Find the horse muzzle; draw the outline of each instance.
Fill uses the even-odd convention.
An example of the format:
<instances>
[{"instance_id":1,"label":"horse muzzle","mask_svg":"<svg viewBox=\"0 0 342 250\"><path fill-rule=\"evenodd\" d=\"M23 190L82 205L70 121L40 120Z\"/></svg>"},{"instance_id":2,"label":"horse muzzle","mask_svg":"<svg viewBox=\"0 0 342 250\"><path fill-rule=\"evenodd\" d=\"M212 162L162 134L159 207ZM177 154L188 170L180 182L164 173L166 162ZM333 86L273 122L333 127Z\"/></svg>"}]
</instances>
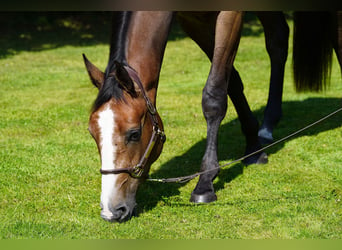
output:
<instances>
[{"instance_id":1,"label":"horse muzzle","mask_svg":"<svg viewBox=\"0 0 342 250\"><path fill-rule=\"evenodd\" d=\"M108 209L102 209L101 212L101 217L105 220L111 222L120 222L118 223L124 222L132 218L136 213L136 205L130 206L127 204L125 202L107 210Z\"/></svg>"}]
</instances>

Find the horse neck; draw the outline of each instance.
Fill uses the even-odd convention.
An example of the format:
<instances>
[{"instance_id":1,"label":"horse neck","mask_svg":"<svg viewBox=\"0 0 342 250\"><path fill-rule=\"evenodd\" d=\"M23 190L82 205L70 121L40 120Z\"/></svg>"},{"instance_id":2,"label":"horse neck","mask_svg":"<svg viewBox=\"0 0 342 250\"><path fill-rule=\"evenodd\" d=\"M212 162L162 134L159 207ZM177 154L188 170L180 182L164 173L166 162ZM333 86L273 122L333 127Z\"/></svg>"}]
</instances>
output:
<instances>
[{"instance_id":1,"label":"horse neck","mask_svg":"<svg viewBox=\"0 0 342 250\"><path fill-rule=\"evenodd\" d=\"M137 73L147 94L154 104L158 85L159 75L163 58L165 48L170 27L172 18L172 12L167 12L163 11L157 12L140 11L132 13L130 24L127 34L128 40L127 42L126 55L127 62Z\"/></svg>"}]
</instances>

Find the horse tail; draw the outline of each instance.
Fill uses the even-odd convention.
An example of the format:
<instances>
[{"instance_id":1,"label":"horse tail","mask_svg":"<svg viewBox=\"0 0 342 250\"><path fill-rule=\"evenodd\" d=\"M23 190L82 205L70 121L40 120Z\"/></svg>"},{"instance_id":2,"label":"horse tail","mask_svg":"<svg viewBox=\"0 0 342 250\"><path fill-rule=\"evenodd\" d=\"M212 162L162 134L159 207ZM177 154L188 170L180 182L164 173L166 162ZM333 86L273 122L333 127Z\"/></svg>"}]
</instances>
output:
<instances>
[{"instance_id":1,"label":"horse tail","mask_svg":"<svg viewBox=\"0 0 342 250\"><path fill-rule=\"evenodd\" d=\"M293 71L296 90L299 92L308 91L314 91L318 92L325 89L330 79L333 45L332 40L333 34L331 18L328 12L295 12L294 17L293 53Z\"/></svg>"}]
</instances>

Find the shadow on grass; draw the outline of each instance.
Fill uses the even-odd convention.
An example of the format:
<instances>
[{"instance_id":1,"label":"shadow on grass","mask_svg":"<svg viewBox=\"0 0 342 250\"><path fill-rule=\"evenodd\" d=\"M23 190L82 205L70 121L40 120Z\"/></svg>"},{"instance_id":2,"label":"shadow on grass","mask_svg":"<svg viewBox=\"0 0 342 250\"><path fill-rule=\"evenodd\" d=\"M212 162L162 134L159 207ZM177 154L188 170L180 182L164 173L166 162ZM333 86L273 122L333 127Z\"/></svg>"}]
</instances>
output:
<instances>
[{"instance_id":1,"label":"shadow on grass","mask_svg":"<svg viewBox=\"0 0 342 250\"><path fill-rule=\"evenodd\" d=\"M275 141L288 135L321 118L341 106L341 99L337 98L309 98L303 101L297 101L283 102L283 111L284 115L280 123L275 129L274 133ZM189 175L199 171L202 157L204 153L206 141L202 140L189 147L189 150L180 156L176 156L171 160L162 165L159 169L152 174L151 178L166 178ZM229 161L240 158L244 152L244 138L240 130L239 120L235 119L228 123L221 125L219 133L219 161ZM157 204L160 201L180 194L179 188L188 183L167 183L167 184L147 182L143 184L138 192L137 199L140 211L153 209ZM216 191L223 189L225 184L230 182L242 174L245 166L241 163L236 163L230 167L222 168L214 185ZM322 132L340 127L342 123L342 114L338 114L321 123L288 140L292 140L298 137L316 135ZM281 151L287 141L284 141L265 151L269 157ZM263 108L253 112L260 122L263 115Z\"/></svg>"},{"instance_id":2,"label":"shadow on grass","mask_svg":"<svg viewBox=\"0 0 342 250\"><path fill-rule=\"evenodd\" d=\"M88 46L98 44L109 44L111 13L107 12L2 12L0 15L0 29L1 33L0 42L0 58L7 57L23 51L39 51L58 48L66 45L75 46Z\"/></svg>"},{"instance_id":3,"label":"shadow on grass","mask_svg":"<svg viewBox=\"0 0 342 250\"><path fill-rule=\"evenodd\" d=\"M109 46L110 42L112 12L98 12L0 12L0 59L5 57L12 56L23 51L40 51L58 48L65 46L88 46L100 44L104 44ZM174 22L169 36L169 40L176 40L184 38L187 36L180 27L177 22Z\"/></svg>"},{"instance_id":4,"label":"shadow on grass","mask_svg":"<svg viewBox=\"0 0 342 250\"><path fill-rule=\"evenodd\" d=\"M40 51L57 48L69 45L72 46L89 46L99 44L105 44L109 46L111 31L111 12L98 12L0 12L0 59L12 56L23 51ZM258 36L263 34L263 28L253 13L247 13L245 19L245 24L242 36ZM188 37L174 18L169 36L169 40L176 40Z\"/></svg>"}]
</instances>

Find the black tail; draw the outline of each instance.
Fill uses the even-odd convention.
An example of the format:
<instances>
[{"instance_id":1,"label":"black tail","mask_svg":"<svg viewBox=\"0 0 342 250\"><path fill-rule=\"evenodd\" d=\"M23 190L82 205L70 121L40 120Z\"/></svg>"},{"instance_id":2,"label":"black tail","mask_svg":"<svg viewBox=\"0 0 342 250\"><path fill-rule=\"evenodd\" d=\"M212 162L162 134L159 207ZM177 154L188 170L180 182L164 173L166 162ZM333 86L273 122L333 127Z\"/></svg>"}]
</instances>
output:
<instances>
[{"instance_id":1,"label":"black tail","mask_svg":"<svg viewBox=\"0 0 342 250\"><path fill-rule=\"evenodd\" d=\"M297 91L320 91L325 88L330 79L332 56L332 51L333 45L332 40L333 34L331 17L328 12L296 12L294 15L294 26L293 49L293 69L295 85Z\"/></svg>"}]
</instances>

